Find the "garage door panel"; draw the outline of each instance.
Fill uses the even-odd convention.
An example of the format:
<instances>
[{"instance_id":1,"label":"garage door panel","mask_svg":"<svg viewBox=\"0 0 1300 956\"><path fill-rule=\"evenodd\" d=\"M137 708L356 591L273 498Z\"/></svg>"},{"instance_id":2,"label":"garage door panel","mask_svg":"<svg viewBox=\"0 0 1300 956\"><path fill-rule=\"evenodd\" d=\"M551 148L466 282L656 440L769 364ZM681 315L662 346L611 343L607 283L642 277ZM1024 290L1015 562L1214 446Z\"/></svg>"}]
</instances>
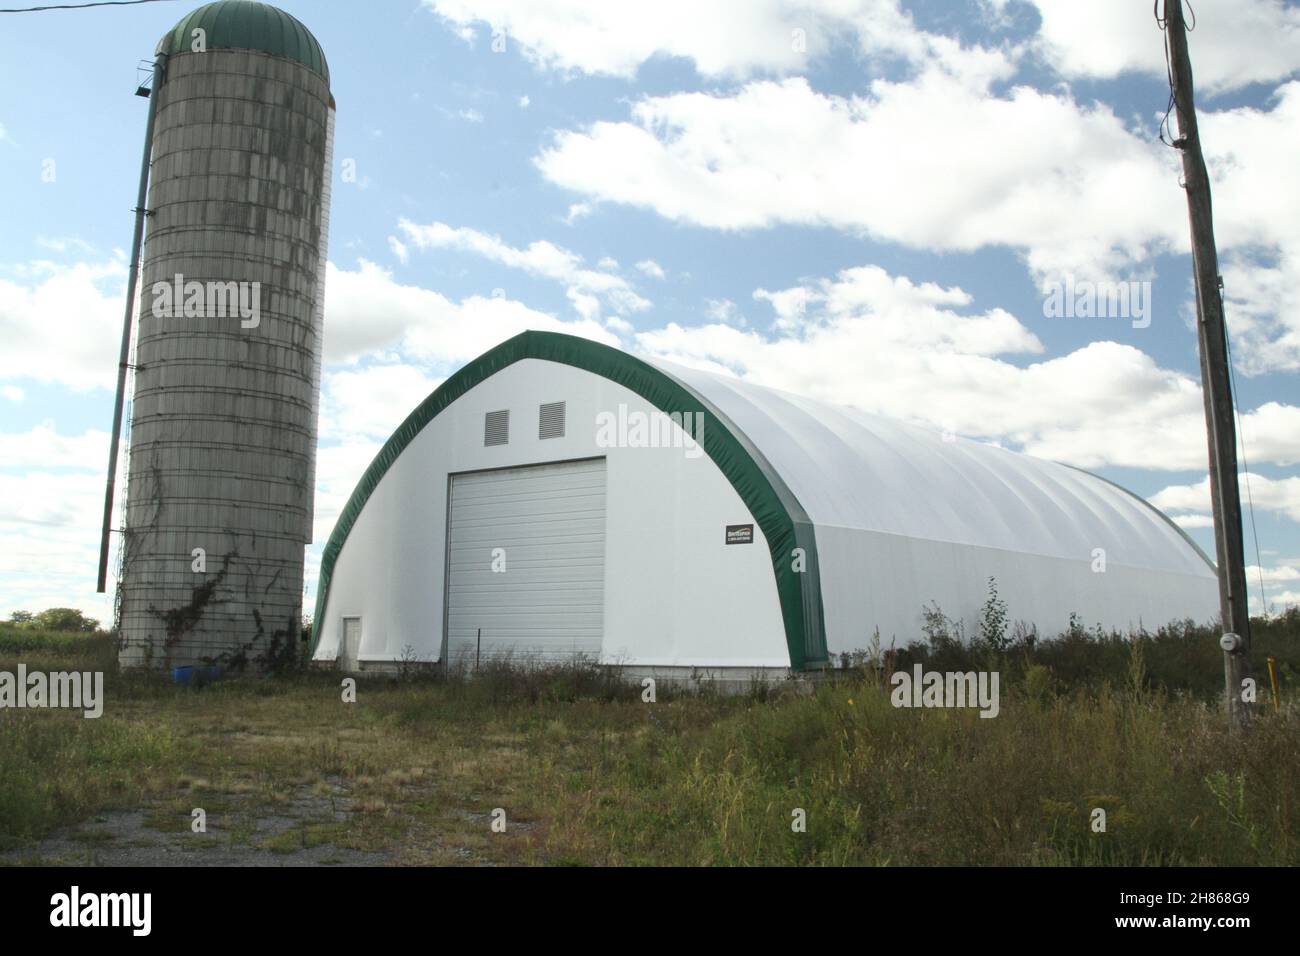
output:
<instances>
[{"instance_id":1,"label":"garage door panel","mask_svg":"<svg viewBox=\"0 0 1300 956\"><path fill-rule=\"evenodd\" d=\"M448 550L447 641L450 660L473 659L480 649L484 659L503 657L542 662L565 660L579 654L598 659L603 635L605 547L605 461L600 459L452 476ZM505 571L493 571L495 558L498 568L503 557Z\"/></svg>"},{"instance_id":2,"label":"garage door panel","mask_svg":"<svg viewBox=\"0 0 1300 956\"><path fill-rule=\"evenodd\" d=\"M559 548L572 549L584 544L604 546L604 520L574 523L581 526L565 528L564 522L554 522L547 524L534 524L522 521L514 515L497 515L497 523L482 523L470 528L457 529L451 544L467 549L474 545L480 545L490 553L491 549L505 547L508 541L502 536L501 519L510 519L514 523L508 542L517 548Z\"/></svg>"},{"instance_id":3,"label":"garage door panel","mask_svg":"<svg viewBox=\"0 0 1300 956\"><path fill-rule=\"evenodd\" d=\"M490 572L494 562L496 548L501 548L507 569L527 565L539 567L555 564L558 557L566 564L604 567L603 543L600 539L575 543L566 543L559 539L552 543L546 541L526 544L502 544L500 535L485 537L480 541L470 541L462 544L461 552L453 555L451 566L469 571L480 569Z\"/></svg>"}]
</instances>

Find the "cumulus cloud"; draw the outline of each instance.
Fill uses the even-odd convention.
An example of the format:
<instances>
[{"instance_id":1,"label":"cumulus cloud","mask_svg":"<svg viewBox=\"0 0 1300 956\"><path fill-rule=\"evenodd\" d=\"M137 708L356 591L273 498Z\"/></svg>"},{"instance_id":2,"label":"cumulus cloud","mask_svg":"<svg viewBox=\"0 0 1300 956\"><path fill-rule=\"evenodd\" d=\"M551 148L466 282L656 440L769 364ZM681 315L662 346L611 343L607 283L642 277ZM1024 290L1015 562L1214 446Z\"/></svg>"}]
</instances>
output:
<instances>
[{"instance_id":1,"label":"cumulus cloud","mask_svg":"<svg viewBox=\"0 0 1300 956\"><path fill-rule=\"evenodd\" d=\"M106 622L111 612L111 597L94 592L104 489L103 469L107 463L108 433L91 429L75 435L60 432L52 422L45 422L23 432L0 432L0 582L0 617L19 609L36 611L53 606L75 606Z\"/></svg>"},{"instance_id":2,"label":"cumulus cloud","mask_svg":"<svg viewBox=\"0 0 1300 956\"><path fill-rule=\"evenodd\" d=\"M320 427L322 440L353 442L368 440L385 441L410 412L442 382L442 377L432 375L422 368L407 363L383 363L356 369L344 368L328 372L323 383L322 408Z\"/></svg>"},{"instance_id":3,"label":"cumulus cloud","mask_svg":"<svg viewBox=\"0 0 1300 956\"><path fill-rule=\"evenodd\" d=\"M791 225L822 226L926 251L964 251L1003 247L1018 251L1037 282L1125 277L1148 277L1155 254L1188 251L1185 199L1179 187L1177 155L1102 103L1081 104L1065 89L1043 91L1020 85L996 94L936 69L905 82L875 81L864 95L840 96L818 92L802 77L752 82L729 94L689 92L643 97L632 105L630 118L561 131L534 159L545 178L594 202L613 202L650 210L667 219L720 230L742 230ZM1300 153L1300 81L1279 87L1267 110L1244 107L1203 112L1201 127L1215 192L1216 226L1238 359L1246 373L1300 369L1300 317L1286 300L1300 278L1300 193L1273 188L1291 178L1290 159Z\"/></svg>"},{"instance_id":4,"label":"cumulus cloud","mask_svg":"<svg viewBox=\"0 0 1300 956\"><path fill-rule=\"evenodd\" d=\"M644 63L657 57L687 58L704 77L741 78L760 73L785 74L805 70L811 62L825 57L838 44L846 44L866 58L896 61L913 66L936 64L977 83L1005 74L1009 66L1001 51L964 46L951 38L922 31L895 0L714 0L703 4L689 0L661 0L655 4L619 3L590 0L424 0L455 31L483 22L542 69L632 78Z\"/></svg>"},{"instance_id":5,"label":"cumulus cloud","mask_svg":"<svg viewBox=\"0 0 1300 956\"><path fill-rule=\"evenodd\" d=\"M0 433L0 467L22 467L64 468L101 470L106 466L110 435L106 431L88 430L77 436L59 434L52 422L45 422L23 433Z\"/></svg>"},{"instance_id":6,"label":"cumulus cloud","mask_svg":"<svg viewBox=\"0 0 1300 956\"><path fill-rule=\"evenodd\" d=\"M1254 83L1281 80L1300 70L1300 9L1275 0L1196 0L1193 6L1196 29L1188 35L1198 91L1217 92L1239 88ZM1154 21L1152 5L1124 0L1091 0L1086 4L1073 0L1025 0L1037 9L1042 19L1037 41L1046 62L1069 78L1112 78L1131 71L1162 78L1166 75L1162 38ZM1011 0L994 0L995 7L1006 7Z\"/></svg>"},{"instance_id":7,"label":"cumulus cloud","mask_svg":"<svg viewBox=\"0 0 1300 956\"><path fill-rule=\"evenodd\" d=\"M848 97L819 93L804 78L752 82L732 94L683 93L644 97L634 104L629 121L599 121L584 129L561 131L534 159L546 179L593 200L622 203L651 210L668 219L723 230L762 228L785 224L826 226L926 250L973 250L1000 245L1020 251L1036 274L1106 271L1146 259L1154 252L1188 245L1174 158L1159 144L1135 135L1108 105L1076 103L1067 92L1042 92L1023 85L996 96L936 70L909 82L876 81L868 94Z\"/></svg>"},{"instance_id":8,"label":"cumulus cloud","mask_svg":"<svg viewBox=\"0 0 1300 956\"><path fill-rule=\"evenodd\" d=\"M1204 114L1200 124L1213 178L1216 237L1219 246L1228 320L1234 339L1235 357L1247 373L1300 370L1300 314L1292 307L1293 290L1300 285L1300 190L1277 187L1294 179L1294 157L1300 154L1300 80L1281 85L1270 98L1270 109L1242 107Z\"/></svg>"},{"instance_id":9,"label":"cumulus cloud","mask_svg":"<svg viewBox=\"0 0 1300 956\"><path fill-rule=\"evenodd\" d=\"M36 260L8 269L17 280L0 278L0 370L0 379L20 379L63 385L77 391L115 387L120 340L126 269L122 262L62 264Z\"/></svg>"},{"instance_id":10,"label":"cumulus cloud","mask_svg":"<svg viewBox=\"0 0 1300 956\"><path fill-rule=\"evenodd\" d=\"M94 592L103 491L103 476L89 471L58 472L43 466L22 474L0 473L0 578L4 583L0 615L17 610L39 610L54 606L75 606L105 621L111 613L111 598ZM4 436L7 444L19 436Z\"/></svg>"},{"instance_id":11,"label":"cumulus cloud","mask_svg":"<svg viewBox=\"0 0 1300 956\"><path fill-rule=\"evenodd\" d=\"M628 282L611 270L618 264L601 261L596 270L584 267L582 257L549 241L537 240L522 248L510 246L499 237L466 227L455 227L439 222L421 225L402 218L397 228L416 249L453 249L476 254L496 263L565 285L567 295L579 315L588 320L599 320L603 308L619 315L644 311L652 304L636 292Z\"/></svg>"},{"instance_id":12,"label":"cumulus cloud","mask_svg":"<svg viewBox=\"0 0 1300 956\"><path fill-rule=\"evenodd\" d=\"M390 249L394 255L402 265L406 265L409 261L409 251L406 245L394 236L388 236L387 241Z\"/></svg>"},{"instance_id":13,"label":"cumulus cloud","mask_svg":"<svg viewBox=\"0 0 1300 956\"><path fill-rule=\"evenodd\" d=\"M357 440L329 443L332 436L322 429L322 444L317 450L315 507L313 526L313 546L308 552L308 580L314 581L319 567L319 547L324 545L356 485L382 446L383 440ZM305 603L305 611L310 614L311 600Z\"/></svg>"},{"instance_id":14,"label":"cumulus cloud","mask_svg":"<svg viewBox=\"0 0 1300 956\"><path fill-rule=\"evenodd\" d=\"M1300 558L1268 566L1248 565L1245 572L1252 614L1276 613L1292 606L1300 606Z\"/></svg>"},{"instance_id":15,"label":"cumulus cloud","mask_svg":"<svg viewBox=\"0 0 1300 956\"><path fill-rule=\"evenodd\" d=\"M1250 499L1256 510L1276 512L1300 523L1300 476L1275 479L1252 473L1246 473L1241 476L1240 491L1243 509ZM1211 498L1208 474L1202 481L1191 484L1167 486L1150 499L1153 504L1164 510L1208 514L1211 510Z\"/></svg>"},{"instance_id":16,"label":"cumulus cloud","mask_svg":"<svg viewBox=\"0 0 1300 956\"><path fill-rule=\"evenodd\" d=\"M770 334L717 322L688 328L677 324L638 333L636 343L645 352L679 363L733 374L770 386L1015 447L1038 456L1085 467L1124 466L1158 470L1203 470L1207 459L1200 383L1182 372L1160 367L1149 355L1129 345L1101 340L1069 353L1019 365L1007 356L1041 354L1042 343L1013 316L1001 309L975 310L968 292L893 276L874 266L847 269L835 276L776 292L759 289L754 296L771 304L776 317ZM1300 443L1300 409L1275 402L1242 414L1251 462L1285 464L1295 459Z\"/></svg>"},{"instance_id":17,"label":"cumulus cloud","mask_svg":"<svg viewBox=\"0 0 1300 956\"><path fill-rule=\"evenodd\" d=\"M397 282L388 270L363 259L355 270L342 269L330 263L326 285L325 356L327 363L355 361L372 353L380 356L395 349L408 357L430 363L462 363L515 334L526 329L561 331L615 345L619 339L600 323L585 319L566 321L532 309L522 303L502 296L470 296L456 302L426 288Z\"/></svg>"}]
</instances>

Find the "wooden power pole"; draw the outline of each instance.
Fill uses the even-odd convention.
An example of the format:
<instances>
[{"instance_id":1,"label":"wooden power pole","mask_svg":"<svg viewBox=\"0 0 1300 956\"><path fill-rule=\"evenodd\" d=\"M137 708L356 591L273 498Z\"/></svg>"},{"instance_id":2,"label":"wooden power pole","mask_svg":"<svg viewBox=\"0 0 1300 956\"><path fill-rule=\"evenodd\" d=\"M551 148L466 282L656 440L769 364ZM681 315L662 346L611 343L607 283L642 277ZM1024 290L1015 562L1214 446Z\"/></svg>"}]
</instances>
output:
<instances>
[{"instance_id":1,"label":"wooden power pole","mask_svg":"<svg viewBox=\"0 0 1300 956\"><path fill-rule=\"evenodd\" d=\"M1250 705L1243 701L1243 681L1250 676L1250 634L1236 446L1236 434L1222 294L1214 239L1210 183L1199 137L1182 0L1164 0L1171 83L1179 136L1173 143L1181 152L1190 223L1200 359L1209 451L1209 466L1222 620L1226 703L1233 726L1244 726L1250 717Z\"/></svg>"}]
</instances>

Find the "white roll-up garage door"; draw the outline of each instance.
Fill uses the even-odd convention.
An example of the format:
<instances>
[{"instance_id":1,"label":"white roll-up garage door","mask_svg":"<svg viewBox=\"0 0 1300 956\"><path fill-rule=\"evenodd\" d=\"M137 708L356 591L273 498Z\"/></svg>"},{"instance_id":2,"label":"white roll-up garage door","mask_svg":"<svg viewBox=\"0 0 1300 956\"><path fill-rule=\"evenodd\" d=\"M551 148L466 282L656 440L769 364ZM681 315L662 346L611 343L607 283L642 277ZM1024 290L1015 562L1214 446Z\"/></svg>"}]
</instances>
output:
<instances>
[{"instance_id":1,"label":"white roll-up garage door","mask_svg":"<svg viewBox=\"0 0 1300 956\"><path fill-rule=\"evenodd\" d=\"M540 663L574 659L577 654L598 660L602 642L606 512L605 505L606 470L604 458L455 475L451 479L448 545L447 614L447 651L450 664L473 667L481 646L482 661L507 656L521 663Z\"/></svg>"}]
</instances>

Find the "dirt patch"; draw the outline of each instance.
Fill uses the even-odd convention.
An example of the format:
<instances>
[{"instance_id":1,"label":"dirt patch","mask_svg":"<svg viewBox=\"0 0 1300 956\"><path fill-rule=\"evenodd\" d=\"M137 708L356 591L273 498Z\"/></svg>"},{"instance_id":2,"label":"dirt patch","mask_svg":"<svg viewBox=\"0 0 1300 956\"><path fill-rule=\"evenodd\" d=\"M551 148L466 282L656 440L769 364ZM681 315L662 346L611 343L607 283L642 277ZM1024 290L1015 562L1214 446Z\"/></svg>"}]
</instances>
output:
<instances>
[{"instance_id":1,"label":"dirt patch","mask_svg":"<svg viewBox=\"0 0 1300 956\"><path fill-rule=\"evenodd\" d=\"M271 812L245 795L237 795L207 813L205 833L192 831L190 814L168 805L109 813L54 834L33 845L0 854L0 864L100 866L339 866L382 865L392 862L390 853L358 850L347 845L354 812L351 799L341 794L325 794L298 787L286 801L278 802Z\"/></svg>"}]
</instances>

